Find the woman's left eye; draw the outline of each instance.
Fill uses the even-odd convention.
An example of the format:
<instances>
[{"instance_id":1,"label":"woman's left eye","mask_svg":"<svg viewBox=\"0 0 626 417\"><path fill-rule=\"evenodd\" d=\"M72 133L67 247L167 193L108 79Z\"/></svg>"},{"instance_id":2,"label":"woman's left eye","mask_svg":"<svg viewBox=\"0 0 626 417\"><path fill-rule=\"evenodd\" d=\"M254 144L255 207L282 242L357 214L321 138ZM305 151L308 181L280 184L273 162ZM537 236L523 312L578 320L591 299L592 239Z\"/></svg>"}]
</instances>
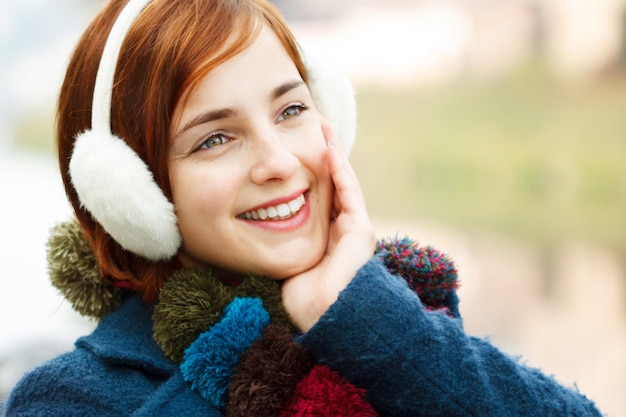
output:
<instances>
[{"instance_id":1,"label":"woman's left eye","mask_svg":"<svg viewBox=\"0 0 626 417\"><path fill-rule=\"evenodd\" d=\"M288 107L284 110L283 110L278 119L279 121L283 121L297 116L303 112L304 111L309 110L307 106L303 104L293 104Z\"/></svg>"}]
</instances>

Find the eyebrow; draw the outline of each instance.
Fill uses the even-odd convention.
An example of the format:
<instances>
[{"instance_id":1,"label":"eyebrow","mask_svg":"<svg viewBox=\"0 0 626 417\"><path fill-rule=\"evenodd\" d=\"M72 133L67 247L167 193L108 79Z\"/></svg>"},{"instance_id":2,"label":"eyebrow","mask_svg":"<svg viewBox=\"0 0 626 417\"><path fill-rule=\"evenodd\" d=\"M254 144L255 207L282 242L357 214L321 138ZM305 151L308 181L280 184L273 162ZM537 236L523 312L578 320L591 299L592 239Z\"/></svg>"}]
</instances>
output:
<instances>
[{"instance_id":1,"label":"eyebrow","mask_svg":"<svg viewBox=\"0 0 626 417\"><path fill-rule=\"evenodd\" d=\"M271 96L272 100L275 100L279 98L283 95L292 90L303 85L304 85L304 81L300 80L293 80L295 81L287 82L277 87L272 91Z\"/></svg>"},{"instance_id":2,"label":"eyebrow","mask_svg":"<svg viewBox=\"0 0 626 417\"><path fill-rule=\"evenodd\" d=\"M199 115L185 124L183 128L175 135L175 139L194 127L213 121L235 117L238 114L236 110L229 108L224 108L218 110L210 111ZM270 94L271 101L274 101L290 91L305 84L303 80L295 80L284 83L273 89Z\"/></svg>"},{"instance_id":3,"label":"eyebrow","mask_svg":"<svg viewBox=\"0 0 626 417\"><path fill-rule=\"evenodd\" d=\"M212 121L230 118L234 117L236 115L236 111L232 109L226 108L201 114L185 124L183 128L177 133L176 132L175 138L180 136L187 131L195 127Z\"/></svg>"}]
</instances>

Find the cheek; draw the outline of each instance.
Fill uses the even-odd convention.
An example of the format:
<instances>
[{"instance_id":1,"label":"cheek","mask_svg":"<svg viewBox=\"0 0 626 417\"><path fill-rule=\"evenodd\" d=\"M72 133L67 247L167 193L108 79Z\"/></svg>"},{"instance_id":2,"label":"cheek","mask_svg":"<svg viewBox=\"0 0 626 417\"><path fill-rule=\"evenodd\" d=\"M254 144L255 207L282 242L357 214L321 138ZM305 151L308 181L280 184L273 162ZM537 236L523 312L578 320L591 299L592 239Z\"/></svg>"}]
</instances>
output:
<instances>
[{"instance_id":1,"label":"cheek","mask_svg":"<svg viewBox=\"0 0 626 417\"><path fill-rule=\"evenodd\" d=\"M317 172L327 171L327 166L324 155L327 149L326 139L325 138L322 130L321 119L317 116L313 122L309 124L306 128L300 135L305 139L297 142L298 144L298 149L297 151L301 160L305 161L306 165L315 168L316 173Z\"/></svg>"},{"instance_id":2,"label":"cheek","mask_svg":"<svg viewBox=\"0 0 626 417\"><path fill-rule=\"evenodd\" d=\"M329 219L333 204L334 190L334 186L326 160L325 156L327 149L325 142L322 137L322 140L305 148L300 156L300 160L311 177L311 181L314 186L315 192L311 194L311 198L314 198L320 211L321 219Z\"/></svg>"},{"instance_id":3,"label":"cheek","mask_svg":"<svg viewBox=\"0 0 626 417\"><path fill-rule=\"evenodd\" d=\"M230 186L220 175L208 166L202 164L183 163L171 169L170 174L173 202L178 217L179 227L185 241L189 230L196 229L198 224L204 223L211 218L218 217L220 208L224 211L228 200Z\"/></svg>"},{"instance_id":4,"label":"cheek","mask_svg":"<svg viewBox=\"0 0 626 417\"><path fill-rule=\"evenodd\" d=\"M320 186L327 186L332 189L332 182L329 169L326 160L327 145L324 137L320 130L307 144L302 150L301 158L313 173Z\"/></svg>"},{"instance_id":5,"label":"cheek","mask_svg":"<svg viewBox=\"0 0 626 417\"><path fill-rule=\"evenodd\" d=\"M193 182L184 164L178 164L170 168L169 178L170 180L172 197L172 201L176 209L179 218L184 210L180 210L187 207L187 201L193 194Z\"/></svg>"}]
</instances>

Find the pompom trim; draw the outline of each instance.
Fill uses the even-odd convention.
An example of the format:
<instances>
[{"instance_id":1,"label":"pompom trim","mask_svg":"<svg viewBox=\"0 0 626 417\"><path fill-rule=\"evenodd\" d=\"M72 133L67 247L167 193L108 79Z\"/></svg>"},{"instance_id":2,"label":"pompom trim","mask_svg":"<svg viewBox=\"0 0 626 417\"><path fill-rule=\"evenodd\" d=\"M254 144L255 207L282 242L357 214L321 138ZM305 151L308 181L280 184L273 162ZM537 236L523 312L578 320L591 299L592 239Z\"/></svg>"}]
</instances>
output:
<instances>
[{"instance_id":1,"label":"pompom trim","mask_svg":"<svg viewBox=\"0 0 626 417\"><path fill-rule=\"evenodd\" d=\"M309 372L314 364L304 347L294 341L292 333L286 327L270 324L263 332L262 339L254 342L248 350L242 355L231 379L225 409L226 417L238 417L276 415L290 402L297 385Z\"/></svg>"},{"instance_id":2,"label":"pompom trim","mask_svg":"<svg viewBox=\"0 0 626 417\"><path fill-rule=\"evenodd\" d=\"M262 302L257 298L235 298L225 309L222 320L210 329L199 336L189 347L185 352L184 358L180 367L184 379L192 383L192 387L198 391L204 398L217 407L223 407L231 376L238 361L239 355L246 351L255 340L260 339L263 330L269 323L269 314L263 309Z\"/></svg>"},{"instance_id":3,"label":"pompom trim","mask_svg":"<svg viewBox=\"0 0 626 417\"><path fill-rule=\"evenodd\" d=\"M125 292L122 288L113 287L108 280L103 279L100 273L95 256L76 219L67 222L61 223L52 228L47 244L47 252L48 272L52 284L71 304L75 311L84 316L100 319L120 306Z\"/></svg>"},{"instance_id":4,"label":"pompom trim","mask_svg":"<svg viewBox=\"0 0 626 417\"><path fill-rule=\"evenodd\" d=\"M347 382L335 371L324 365L316 365L311 371L297 386L292 401L280 412L279 417L296 417L314 416L337 417L349 416L354 417L369 417L378 416L376 410L364 399L366 391Z\"/></svg>"}]
</instances>

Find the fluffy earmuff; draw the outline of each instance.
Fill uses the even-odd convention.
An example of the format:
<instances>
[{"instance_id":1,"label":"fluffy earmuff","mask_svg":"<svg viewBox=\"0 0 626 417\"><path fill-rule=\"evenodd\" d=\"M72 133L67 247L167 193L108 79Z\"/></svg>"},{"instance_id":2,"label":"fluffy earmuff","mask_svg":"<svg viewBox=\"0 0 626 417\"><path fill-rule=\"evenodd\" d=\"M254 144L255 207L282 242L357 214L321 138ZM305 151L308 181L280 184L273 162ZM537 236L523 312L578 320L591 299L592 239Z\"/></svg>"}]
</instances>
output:
<instances>
[{"instance_id":1,"label":"fluffy earmuff","mask_svg":"<svg viewBox=\"0 0 626 417\"><path fill-rule=\"evenodd\" d=\"M182 242L173 205L163 193L146 164L123 140L112 133L110 125L111 101L116 66L121 47L127 32L139 14L153 0L130 0L119 15L110 32L99 64L93 96L91 129L77 135L69 166L69 174L81 204L117 243L127 250L150 260L167 260L176 254ZM318 58L302 53L309 75L309 86L315 104L320 112L333 127L345 152L349 153L354 142L356 129L356 105L353 91L346 77Z\"/></svg>"},{"instance_id":2,"label":"fluffy earmuff","mask_svg":"<svg viewBox=\"0 0 626 417\"><path fill-rule=\"evenodd\" d=\"M344 152L349 155L355 140L357 127L357 109L354 90L347 76L318 53L313 53L314 50L301 46L300 54L306 66L308 75L308 86L317 109L324 117L327 122L332 126Z\"/></svg>"}]
</instances>

